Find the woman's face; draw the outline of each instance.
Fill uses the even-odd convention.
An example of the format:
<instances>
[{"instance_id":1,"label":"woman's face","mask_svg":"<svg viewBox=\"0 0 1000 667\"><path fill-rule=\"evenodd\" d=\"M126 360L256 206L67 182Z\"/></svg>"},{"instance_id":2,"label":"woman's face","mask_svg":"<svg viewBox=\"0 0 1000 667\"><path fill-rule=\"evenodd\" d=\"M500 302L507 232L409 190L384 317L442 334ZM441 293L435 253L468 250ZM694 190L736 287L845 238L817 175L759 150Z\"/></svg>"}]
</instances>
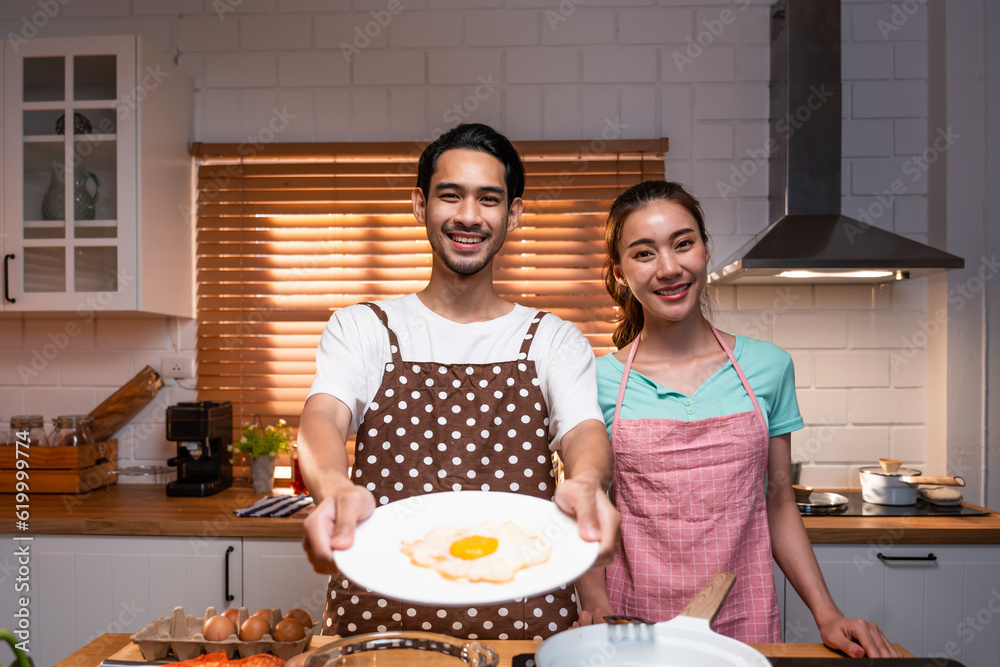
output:
<instances>
[{"instance_id":1,"label":"woman's face","mask_svg":"<svg viewBox=\"0 0 1000 667\"><path fill-rule=\"evenodd\" d=\"M624 222L618 246L620 261L612 270L617 281L627 286L643 307L645 320L648 324L652 319L680 321L694 314L700 314L701 295L707 283L708 250L700 235L697 222L685 208L670 201L658 201L635 211Z\"/></svg>"}]
</instances>

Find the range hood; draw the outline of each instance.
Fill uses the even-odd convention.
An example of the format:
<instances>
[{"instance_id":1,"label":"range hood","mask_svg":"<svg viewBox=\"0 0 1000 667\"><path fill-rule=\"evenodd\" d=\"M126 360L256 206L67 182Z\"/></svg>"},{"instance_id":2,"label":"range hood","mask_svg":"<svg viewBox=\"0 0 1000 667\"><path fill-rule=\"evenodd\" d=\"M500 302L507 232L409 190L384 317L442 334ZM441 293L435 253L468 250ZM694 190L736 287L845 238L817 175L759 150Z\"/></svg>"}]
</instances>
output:
<instances>
[{"instance_id":1,"label":"range hood","mask_svg":"<svg viewBox=\"0 0 1000 667\"><path fill-rule=\"evenodd\" d=\"M769 169L769 218L772 224L729 258L715 266L708 279L713 284L826 283L884 283L964 267L964 259L879 228L877 219L857 220L841 215L841 118L842 114L840 0L781 0L772 6L771 32L770 140L755 159L759 165L767 158ZM891 215L892 208L872 206L872 215Z\"/></svg>"}]
</instances>

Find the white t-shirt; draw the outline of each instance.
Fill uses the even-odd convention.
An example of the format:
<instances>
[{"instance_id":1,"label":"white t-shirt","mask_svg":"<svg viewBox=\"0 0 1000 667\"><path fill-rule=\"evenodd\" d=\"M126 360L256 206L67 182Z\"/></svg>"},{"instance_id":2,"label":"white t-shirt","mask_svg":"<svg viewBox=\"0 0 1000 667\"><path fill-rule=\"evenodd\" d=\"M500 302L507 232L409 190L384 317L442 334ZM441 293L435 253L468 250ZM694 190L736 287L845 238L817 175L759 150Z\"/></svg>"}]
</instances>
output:
<instances>
[{"instance_id":1,"label":"white t-shirt","mask_svg":"<svg viewBox=\"0 0 1000 667\"><path fill-rule=\"evenodd\" d=\"M403 361L434 362L443 364L484 363L516 360L530 323L537 311L518 305L508 314L490 321L462 324L443 318L426 307L415 294L376 303L386 313L390 326L397 336ZM317 373L308 395L322 393L332 395L350 408L352 415L350 433L356 433L365 411L381 384L385 364L391 361L388 333L369 306L353 305L334 312L323 333L317 352ZM574 325L549 313L541 319L527 357L534 362L548 410L550 447L558 450L561 438L579 423L589 419L604 421L597 399L594 353L586 339Z\"/></svg>"}]
</instances>

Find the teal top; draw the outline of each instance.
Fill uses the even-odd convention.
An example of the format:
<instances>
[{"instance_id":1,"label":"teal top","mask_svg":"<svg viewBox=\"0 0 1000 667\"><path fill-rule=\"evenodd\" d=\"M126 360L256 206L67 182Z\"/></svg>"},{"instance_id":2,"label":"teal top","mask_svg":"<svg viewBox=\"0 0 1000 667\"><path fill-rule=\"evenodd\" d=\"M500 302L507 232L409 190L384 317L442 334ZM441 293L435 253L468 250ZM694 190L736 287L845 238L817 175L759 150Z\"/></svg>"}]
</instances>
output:
<instances>
[{"instance_id":1,"label":"teal top","mask_svg":"<svg viewBox=\"0 0 1000 667\"><path fill-rule=\"evenodd\" d=\"M630 371L628 383L620 415L620 419L636 419L653 418L691 421L752 411L754 406L730 360L712 375L689 397L659 384L634 370ZM769 436L773 437L803 428L804 424L799 411L795 390L794 369L790 355L774 344L737 335L733 353L756 395L768 427ZM598 398L608 430L609 438L624 365L609 353L597 359Z\"/></svg>"}]
</instances>

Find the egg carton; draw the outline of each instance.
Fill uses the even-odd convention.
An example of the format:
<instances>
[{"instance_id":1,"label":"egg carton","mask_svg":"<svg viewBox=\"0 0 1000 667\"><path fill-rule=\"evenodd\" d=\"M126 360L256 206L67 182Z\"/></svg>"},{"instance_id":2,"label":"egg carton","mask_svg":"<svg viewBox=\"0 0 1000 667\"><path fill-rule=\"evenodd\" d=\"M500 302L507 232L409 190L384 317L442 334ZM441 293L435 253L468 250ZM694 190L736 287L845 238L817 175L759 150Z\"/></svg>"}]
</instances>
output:
<instances>
[{"instance_id":1,"label":"egg carton","mask_svg":"<svg viewBox=\"0 0 1000 667\"><path fill-rule=\"evenodd\" d=\"M131 636L131 641L137 645L144 659L148 661L163 660L172 655L181 661L194 658L203 653L224 652L228 659L241 658L263 653L271 653L282 659L287 660L305 651L308 647L318 622L305 629L305 637L295 641L276 641L270 633L266 633L257 641L242 641L235 635L220 641L208 641L202 631L205 621L218 613L214 607L208 607L204 617L186 615L182 607L174 607L172 616L164 617L155 620ZM268 624L272 630L283 617L280 609L272 609ZM250 615L246 607L241 607L237 613L237 630Z\"/></svg>"}]
</instances>

